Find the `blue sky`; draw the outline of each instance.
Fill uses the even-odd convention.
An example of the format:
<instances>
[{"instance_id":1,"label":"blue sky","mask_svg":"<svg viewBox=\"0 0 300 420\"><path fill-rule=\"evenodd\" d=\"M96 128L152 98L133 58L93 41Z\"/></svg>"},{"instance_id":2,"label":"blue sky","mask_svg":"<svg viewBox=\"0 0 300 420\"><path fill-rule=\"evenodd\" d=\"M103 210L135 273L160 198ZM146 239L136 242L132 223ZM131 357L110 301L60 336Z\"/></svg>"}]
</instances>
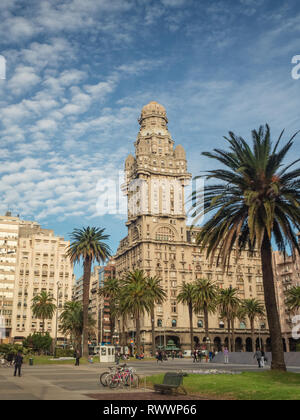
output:
<instances>
[{"instance_id":1,"label":"blue sky","mask_svg":"<svg viewBox=\"0 0 300 420\"><path fill-rule=\"evenodd\" d=\"M275 139L284 127L287 137L300 128L300 81L292 78L292 57L300 54L300 5L298 0L281 1L273 0L53 0L1 0L0 13L0 52L7 60L6 80L0 80L0 196L0 213L10 210L26 219L33 219L67 237L74 227L93 225L104 227L111 236L111 246L115 250L121 237L126 236L125 217L118 215L98 215L97 206L103 198L105 187L123 166L126 155L134 150L133 146L139 127L137 121L142 106L154 99L166 107L169 120L169 128L175 141L186 148L190 171L195 175L209 167L210 162L200 154L224 143L223 137L230 130L249 138L250 130L268 121ZM298 135L291 159L300 152Z\"/></svg>"}]
</instances>

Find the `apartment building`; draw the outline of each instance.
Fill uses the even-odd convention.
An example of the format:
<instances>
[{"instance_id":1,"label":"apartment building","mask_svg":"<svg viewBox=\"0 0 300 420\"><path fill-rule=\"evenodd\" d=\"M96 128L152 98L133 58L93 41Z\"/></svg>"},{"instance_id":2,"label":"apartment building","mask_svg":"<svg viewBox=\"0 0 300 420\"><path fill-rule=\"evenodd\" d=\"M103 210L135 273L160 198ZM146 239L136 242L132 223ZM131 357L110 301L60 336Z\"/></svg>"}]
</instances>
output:
<instances>
[{"instance_id":1,"label":"apartment building","mask_svg":"<svg viewBox=\"0 0 300 420\"><path fill-rule=\"evenodd\" d=\"M95 266L91 274L90 287L90 300L89 311L92 317L96 321L95 330L94 341L98 343L103 343L110 344L112 341L110 323L110 312L109 299L99 295L100 288L103 287L105 280L115 276L115 268L114 261L112 260L105 266ZM80 277L76 282L76 283L73 287L73 299L82 303L83 297L83 277Z\"/></svg>"},{"instance_id":2,"label":"apartment building","mask_svg":"<svg viewBox=\"0 0 300 420\"><path fill-rule=\"evenodd\" d=\"M14 217L8 212L5 216L0 217L0 245L1 249L0 268L0 308L5 320L6 328L6 340L12 342L19 342L32 333L42 331L42 321L33 317L31 312L32 298L43 290L52 294L58 307L58 316L65 302L72 299L73 266L65 253L66 248L70 243L63 238L55 235L52 230L42 229L38 223L22 220L18 217ZM54 338L56 331L56 313L52 320L47 320L45 329ZM58 330L58 341L64 340Z\"/></svg>"},{"instance_id":3,"label":"apartment building","mask_svg":"<svg viewBox=\"0 0 300 420\"><path fill-rule=\"evenodd\" d=\"M294 326L292 322L293 314L291 314L285 303L286 298L285 293L293 287L300 287L300 257L297 253L294 260L291 256L284 256L284 254L276 250L273 254L273 263L274 275L276 283L278 308L280 317L284 346L286 351L296 351L296 342L292 336L292 330Z\"/></svg>"}]
</instances>

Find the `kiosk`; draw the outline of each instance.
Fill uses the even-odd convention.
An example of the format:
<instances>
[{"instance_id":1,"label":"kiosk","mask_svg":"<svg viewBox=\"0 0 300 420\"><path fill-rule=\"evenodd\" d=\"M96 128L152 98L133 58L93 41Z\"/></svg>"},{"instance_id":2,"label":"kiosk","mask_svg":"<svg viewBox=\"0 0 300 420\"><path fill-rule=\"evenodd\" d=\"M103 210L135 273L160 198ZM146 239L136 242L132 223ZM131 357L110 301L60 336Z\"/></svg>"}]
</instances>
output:
<instances>
[{"instance_id":1,"label":"kiosk","mask_svg":"<svg viewBox=\"0 0 300 420\"><path fill-rule=\"evenodd\" d=\"M99 354L100 362L101 363L111 363L115 362L115 347L113 346L102 346L101 345Z\"/></svg>"}]
</instances>

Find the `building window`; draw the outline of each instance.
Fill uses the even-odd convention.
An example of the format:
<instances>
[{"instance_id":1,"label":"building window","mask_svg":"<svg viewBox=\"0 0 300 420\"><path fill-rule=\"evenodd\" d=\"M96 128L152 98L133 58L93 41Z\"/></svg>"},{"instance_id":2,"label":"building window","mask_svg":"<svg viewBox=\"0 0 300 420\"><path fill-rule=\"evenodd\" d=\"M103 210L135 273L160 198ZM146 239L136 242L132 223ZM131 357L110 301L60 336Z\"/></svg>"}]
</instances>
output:
<instances>
[{"instance_id":1,"label":"building window","mask_svg":"<svg viewBox=\"0 0 300 420\"><path fill-rule=\"evenodd\" d=\"M162 321L163 320L159 319L157 321L157 327L162 327Z\"/></svg>"},{"instance_id":2,"label":"building window","mask_svg":"<svg viewBox=\"0 0 300 420\"><path fill-rule=\"evenodd\" d=\"M178 320L174 319L172 321L172 327L177 327L177 321Z\"/></svg>"},{"instance_id":3,"label":"building window","mask_svg":"<svg viewBox=\"0 0 300 420\"><path fill-rule=\"evenodd\" d=\"M203 321L202 320L198 320L197 324L198 328L203 328Z\"/></svg>"}]
</instances>

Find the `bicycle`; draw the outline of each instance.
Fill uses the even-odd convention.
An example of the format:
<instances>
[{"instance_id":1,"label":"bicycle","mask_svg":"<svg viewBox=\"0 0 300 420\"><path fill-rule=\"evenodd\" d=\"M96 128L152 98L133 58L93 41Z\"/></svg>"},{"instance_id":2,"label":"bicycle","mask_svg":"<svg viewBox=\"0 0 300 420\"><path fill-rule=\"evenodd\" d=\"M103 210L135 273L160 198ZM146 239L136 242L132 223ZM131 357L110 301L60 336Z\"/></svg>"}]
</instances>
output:
<instances>
[{"instance_id":1,"label":"bicycle","mask_svg":"<svg viewBox=\"0 0 300 420\"><path fill-rule=\"evenodd\" d=\"M100 375L100 383L103 385L101 386L107 387L108 385L107 380L108 376L113 375L115 375L120 369L124 369L128 366L125 364L118 366L113 366L109 367L109 373L108 371L104 372Z\"/></svg>"},{"instance_id":2,"label":"bicycle","mask_svg":"<svg viewBox=\"0 0 300 420\"><path fill-rule=\"evenodd\" d=\"M121 369L117 372L114 374L109 375L106 380L108 385L112 388L123 387L123 386L138 387L139 383L139 378L134 369L133 368L129 368L127 369Z\"/></svg>"}]
</instances>

